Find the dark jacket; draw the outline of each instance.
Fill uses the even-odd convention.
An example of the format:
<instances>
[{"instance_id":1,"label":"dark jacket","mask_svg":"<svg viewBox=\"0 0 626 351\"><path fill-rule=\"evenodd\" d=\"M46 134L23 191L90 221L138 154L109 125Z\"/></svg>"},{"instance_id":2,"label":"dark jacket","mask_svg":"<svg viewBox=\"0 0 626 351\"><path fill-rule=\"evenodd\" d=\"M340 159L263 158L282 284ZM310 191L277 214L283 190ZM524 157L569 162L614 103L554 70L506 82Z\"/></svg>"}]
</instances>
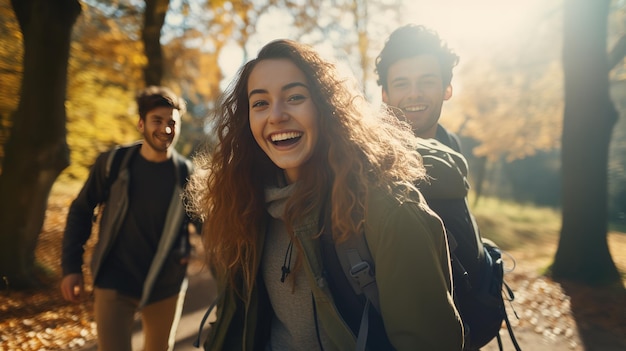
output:
<instances>
[{"instance_id":1,"label":"dark jacket","mask_svg":"<svg viewBox=\"0 0 626 351\"><path fill-rule=\"evenodd\" d=\"M435 139L453 150L444 150L453 157L461 172L467 188L465 192L457 196L447 197L436 196L437 190L428 193L420 188L429 205L441 218L446 228L451 245L451 249L463 266L453 270L454 274L458 270L467 270L466 278L470 286L480 286L480 276L479 272L484 259L484 252L481 238L475 219L469 209L467 197L470 187L468 178L469 168L466 160L461 152L460 138L454 133L449 131L442 126L438 125ZM450 186L444 182L434 182L441 183L439 188ZM463 249L456 250L457 246Z\"/></svg>"},{"instance_id":2,"label":"dark jacket","mask_svg":"<svg viewBox=\"0 0 626 351\"><path fill-rule=\"evenodd\" d=\"M454 133L449 131L438 123L436 132L435 139L459 153L461 153L461 145L459 137Z\"/></svg>"},{"instance_id":3,"label":"dark jacket","mask_svg":"<svg viewBox=\"0 0 626 351\"><path fill-rule=\"evenodd\" d=\"M378 283L382 316L387 334L395 349L416 351L423 350L461 350L463 343L463 331L461 322L452 300L448 247L441 221L428 208L419 194L415 193L408 197L398 192L391 194L381 190L370 190L365 221L365 234L376 268L376 279ZM213 324L204 346L206 350L262 350L268 337L271 317L271 306L260 277L245 294L243 300L228 284L228 276L222 272L216 272L216 279L220 298L217 302L217 319ZM355 350L356 337L337 310L324 273L319 240L319 213L314 213L294 226L294 234L303 250L303 269L297 273L307 276L316 308L319 325L328 336L331 347L326 350ZM265 233L265 223L259 223L257 257L261 260Z\"/></svg>"},{"instance_id":4,"label":"dark jacket","mask_svg":"<svg viewBox=\"0 0 626 351\"><path fill-rule=\"evenodd\" d=\"M98 239L93 251L91 266L91 270L94 281L105 258L115 241L128 210L128 190L130 175L128 169L123 162L115 180L109 187L107 176L107 165L112 149L99 155L91 170L88 178L76 199L72 203L69 210L63 241L62 258L62 267L64 276L71 273L82 273L84 246L91 234L95 207L104 203L100 221ZM155 281L166 259L179 237L187 234L187 223L189 223L181 198L182 192L181 182L176 182L167 214L163 230L156 253L143 286L143 290L139 305L140 309L146 304L151 293ZM172 157L177 170L182 164L188 161L174 150ZM127 153L129 157L134 153L138 153L142 143L136 143L129 147ZM178 170L175 176L180 177Z\"/></svg>"}]
</instances>

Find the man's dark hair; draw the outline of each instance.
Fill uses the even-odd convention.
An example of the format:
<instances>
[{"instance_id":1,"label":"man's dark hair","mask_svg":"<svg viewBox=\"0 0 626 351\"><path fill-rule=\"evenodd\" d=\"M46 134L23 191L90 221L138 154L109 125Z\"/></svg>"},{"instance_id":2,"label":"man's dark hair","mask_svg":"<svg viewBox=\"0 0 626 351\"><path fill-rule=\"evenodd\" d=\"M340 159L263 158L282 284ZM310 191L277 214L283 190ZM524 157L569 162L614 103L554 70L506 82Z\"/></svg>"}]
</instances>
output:
<instances>
[{"instance_id":1,"label":"man's dark hair","mask_svg":"<svg viewBox=\"0 0 626 351\"><path fill-rule=\"evenodd\" d=\"M179 110L181 117L186 111L186 103L184 99L178 96L169 88L160 86L148 86L137 94L136 101L140 118L144 121L148 112L157 107L169 107Z\"/></svg>"},{"instance_id":2,"label":"man's dark hair","mask_svg":"<svg viewBox=\"0 0 626 351\"><path fill-rule=\"evenodd\" d=\"M398 28L388 37L382 50L375 61L376 66L375 71L378 75L377 83L387 91L387 79L389 67L393 64L400 60L426 54L435 56L440 65L444 87L446 87L451 83L452 77L452 69L459 63L459 56L450 49L444 41L440 39L439 35L434 31L421 25L409 24Z\"/></svg>"}]
</instances>

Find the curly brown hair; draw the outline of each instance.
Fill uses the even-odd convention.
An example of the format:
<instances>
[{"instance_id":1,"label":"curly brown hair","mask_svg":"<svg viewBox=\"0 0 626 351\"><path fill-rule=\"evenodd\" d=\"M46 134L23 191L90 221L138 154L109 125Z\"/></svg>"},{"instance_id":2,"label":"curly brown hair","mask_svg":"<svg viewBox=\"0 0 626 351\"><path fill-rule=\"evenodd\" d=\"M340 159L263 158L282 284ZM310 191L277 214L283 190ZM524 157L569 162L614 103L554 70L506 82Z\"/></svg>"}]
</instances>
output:
<instances>
[{"instance_id":1,"label":"curly brown hair","mask_svg":"<svg viewBox=\"0 0 626 351\"><path fill-rule=\"evenodd\" d=\"M204 219L203 232L204 242L209 264L215 273L228 275L231 284L241 292L242 287L235 284L239 276L247 288L252 288L259 253L257 249L260 226L266 213L264 189L276 183L283 173L258 146L251 132L249 120L248 79L257 64L263 60L286 59L291 61L303 72L319 114L318 120L320 133L313 155L303 166L296 189L287 203L284 216L288 232L292 235L293 224L303 217L320 208L329 198L333 238L340 241L351 235L359 235L365 213L368 188L373 186L391 189L392 184L403 184L410 188L412 182L425 177L425 171L416 148L416 140L410 127L387 112L368 103L351 78L342 78L334 64L324 60L311 47L289 40L278 40L269 43L261 49L257 57L245 64L221 98L214 116L218 145L213 151L203 150L194 159L200 172L196 172L189 185L186 194L190 200L191 210Z\"/></svg>"}]
</instances>

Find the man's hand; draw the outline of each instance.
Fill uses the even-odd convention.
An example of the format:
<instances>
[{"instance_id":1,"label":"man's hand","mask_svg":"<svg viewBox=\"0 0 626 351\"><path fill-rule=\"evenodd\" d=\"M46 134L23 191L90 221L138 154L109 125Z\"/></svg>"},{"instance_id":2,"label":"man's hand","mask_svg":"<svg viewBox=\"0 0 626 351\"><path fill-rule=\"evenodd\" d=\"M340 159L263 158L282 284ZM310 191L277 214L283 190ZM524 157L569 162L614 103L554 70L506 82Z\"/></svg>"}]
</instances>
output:
<instances>
[{"instance_id":1,"label":"man's hand","mask_svg":"<svg viewBox=\"0 0 626 351\"><path fill-rule=\"evenodd\" d=\"M64 277L61 283L61 291L63 296L65 300L72 302L80 302L83 296L84 290L84 286L83 275L78 273L69 274Z\"/></svg>"}]
</instances>

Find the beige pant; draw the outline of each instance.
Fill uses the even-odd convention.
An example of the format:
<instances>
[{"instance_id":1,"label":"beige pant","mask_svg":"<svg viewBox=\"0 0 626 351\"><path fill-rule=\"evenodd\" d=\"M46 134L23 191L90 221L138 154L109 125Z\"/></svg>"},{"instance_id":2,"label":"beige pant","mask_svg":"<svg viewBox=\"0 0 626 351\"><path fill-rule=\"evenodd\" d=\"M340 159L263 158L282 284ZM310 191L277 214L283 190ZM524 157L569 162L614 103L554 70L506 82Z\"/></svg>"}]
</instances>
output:
<instances>
[{"instance_id":1,"label":"beige pant","mask_svg":"<svg viewBox=\"0 0 626 351\"><path fill-rule=\"evenodd\" d=\"M132 351L132 337L134 320L139 301L120 294L116 290L94 288L95 303L94 308L95 320L97 325L98 351ZM187 281L185 281L179 294L169 298L143 307L140 312L144 337L144 351L170 351L174 349L175 335L182 310Z\"/></svg>"}]
</instances>

